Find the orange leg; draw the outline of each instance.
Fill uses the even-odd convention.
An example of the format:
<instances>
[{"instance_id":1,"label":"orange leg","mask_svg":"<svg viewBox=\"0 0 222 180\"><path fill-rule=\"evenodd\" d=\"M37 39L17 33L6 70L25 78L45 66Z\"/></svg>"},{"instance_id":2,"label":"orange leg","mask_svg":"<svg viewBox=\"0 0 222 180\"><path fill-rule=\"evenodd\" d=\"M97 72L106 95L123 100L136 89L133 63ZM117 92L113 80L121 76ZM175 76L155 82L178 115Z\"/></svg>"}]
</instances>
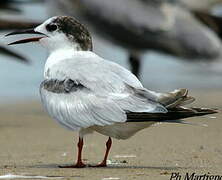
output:
<instances>
[{"instance_id":1,"label":"orange leg","mask_svg":"<svg viewBox=\"0 0 222 180\"><path fill-rule=\"evenodd\" d=\"M107 162L106 164L108 156L112 143L112 139L109 137L108 141L106 143L106 150L105 155L103 161L99 164L95 166L89 166L92 167L106 167L107 166Z\"/></svg>"},{"instance_id":2,"label":"orange leg","mask_svg":"<svg viewBox=\"0 0 222 180\"><path fill-rule=\"evenodd\" d=\"M79 137L78 148L78 156L77 163L75 165L65 166L58 166L61 168L84 168L86 165L83 163L81 158L82 154L83 143L83 139Z\"/></svg>"}]
</instances>

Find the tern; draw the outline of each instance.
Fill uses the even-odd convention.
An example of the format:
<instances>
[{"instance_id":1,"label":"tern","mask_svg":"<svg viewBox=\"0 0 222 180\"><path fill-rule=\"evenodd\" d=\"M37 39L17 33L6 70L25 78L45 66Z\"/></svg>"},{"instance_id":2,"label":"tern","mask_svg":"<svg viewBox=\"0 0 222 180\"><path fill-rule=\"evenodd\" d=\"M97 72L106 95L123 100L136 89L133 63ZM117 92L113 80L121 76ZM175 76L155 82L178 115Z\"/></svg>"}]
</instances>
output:
<instances>
[{"instance_id":1,"label":"tern","mask_svg":"<svg viewBox=\"0 0 222 180\"><path fill-rule=\"evenodd\" d=\"M81 168L86 166L81 158L84 136L95 131L109 137L106 143L106 151L103 161L95 167L105 167L107 158L112 144L112 138L121 139L128 139L136 133L141 130L148 127L157 122L186 123L180 119L196 116L200 116L218 112L212 109L202 108L186 108L182 106L189 104L194 101L194 97L188 96L188 89L178 89L172 92L166 93L158 93L144 88L136 76L126 69L115 63L102 58L93 52L92 38L86 27L72 17L64 16L56 16L47 20L40 25L33 29L13 32L6 35L29 34L38 34L38 36L20 40L10 43L9 45L33 42L38 42L48 49L49 53L44 70L44 80L40 86L40 92L42 103L50 116L63 126L71 130L79 132L78 153L77 164L69 166L59 166L65 168Z\"/></svg>"}]
</instances>

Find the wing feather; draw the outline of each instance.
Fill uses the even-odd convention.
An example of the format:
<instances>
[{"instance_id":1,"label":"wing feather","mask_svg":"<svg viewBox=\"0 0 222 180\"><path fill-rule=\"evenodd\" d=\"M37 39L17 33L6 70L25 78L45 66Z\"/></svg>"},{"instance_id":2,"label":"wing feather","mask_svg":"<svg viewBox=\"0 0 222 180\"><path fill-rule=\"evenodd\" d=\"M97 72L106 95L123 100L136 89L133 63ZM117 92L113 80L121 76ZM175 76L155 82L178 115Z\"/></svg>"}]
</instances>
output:
<instances>
[{"instance_id":1,"label":"wing feather","mask_svg":"<svg viewBox=\"0 0 222 180\"><path fill-rule=\"evenodd\" d=\"M71 93L72 96L70 98L70 94L60 94L58 95L52 92L48 92L47 90L41 89L41 93L42 101L46 108L49 114L62 125L69 129L74 130L78 130L81 128L86 128L95 125L103 126L106 125L110 125L116 122L126 122L126 115L124 111L114 102L102 97L97 97L88 92L84 92L83 90Z\"/></svg>"},{"instance_id":2,"label":"wing feather","mask_svg":"<svg viewBox=\"0 0 222 180\"><path fill-rule=\"evenodd\" d=\"M76 130L77 129L89 127L95 125L103 126L106 125L110 125L117 122L124 122L127 120L125 112L142 112L163 113L167 112L166 108L162 105L156 102L153 94L149 96L149 90L145 91L145 95L141 93L141 89L144 89L138 79L131 73L127 70L116 64L102 59L95 55L94 55L89 58L73 59L66 59L52 66L49 72L49 77L66 82L66 79L70 79L73 81L78 81L84 88L65 94L58 94L48 91L41 87L41 94L43 103L51 116L61 124L70 129Z\"/></svg>"}]
</instances>

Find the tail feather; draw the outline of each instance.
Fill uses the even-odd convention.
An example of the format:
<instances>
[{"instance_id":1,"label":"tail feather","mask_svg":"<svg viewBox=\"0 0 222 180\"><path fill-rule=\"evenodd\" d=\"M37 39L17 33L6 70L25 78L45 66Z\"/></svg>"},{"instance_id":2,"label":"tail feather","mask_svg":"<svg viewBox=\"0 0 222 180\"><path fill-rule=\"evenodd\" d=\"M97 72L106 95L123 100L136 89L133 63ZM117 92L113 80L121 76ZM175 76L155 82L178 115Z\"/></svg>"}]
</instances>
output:
<instances>
[{"instance_id":1,"label":"tail feather","mask_svg":"<svg viewBox=\"0 0 222 180\"><path fill-rule=\"evenodd\" d=\"M205 116L203 115L218 113L218 111L213 109L203 108L195 108L197 107L191 108L186 108L178 107L180 108L168 109L170 110L166 113L142 113L128 112L127 115L127 122L144 122L148 121L161 122L173 122L173 121L187 118L191 117L200 116Z\"/></svg>"},{"instance_id":2,"label":"tail feather","mask_svg":"<svg viewBox=\"0 0 222 180\"><path fill-rule=\"evenodd\" d=\"M189 104L190 104L195 101L195 98L190 96L188 96L184 98L183 99L180 103L180 104L177 105L182 106Z\"/></svg>"},{"instance_id":3,"label":"tail feather","mask_svg":"<svg viewBox=\"0 0 222 180\"><path fill-rule=\"evenodd\" d=\"M190 96L188 96L188 90L186 89L178 89L172 92L166 93L161 94L158 101L162 104L168 109L169 109L177 107L188 104L192 103L196 99Z\"/></svg>"},{"instance_id":4,"label":"tail feather","mask_svg":"<svg viewBox=\"0 0 222 180\"><path fill-rule=\"evenodd\" d=\"M190 104L196 99L188 95L188 90L186 89L177 89L177 90L167 93L161 93L158 98L158 102L167 108L168 112L166 113L157 113L137 112L127 112L127 122L145 122L149 121L156 122L165 122L178 123L191 124L186 122L180 119L182 119L198 116L205 116L203 115L218 113L218 111L214 109L204 108L195 108L197 107L187 108L183 107L183 105Z\"/></svg>"}]
</instances>

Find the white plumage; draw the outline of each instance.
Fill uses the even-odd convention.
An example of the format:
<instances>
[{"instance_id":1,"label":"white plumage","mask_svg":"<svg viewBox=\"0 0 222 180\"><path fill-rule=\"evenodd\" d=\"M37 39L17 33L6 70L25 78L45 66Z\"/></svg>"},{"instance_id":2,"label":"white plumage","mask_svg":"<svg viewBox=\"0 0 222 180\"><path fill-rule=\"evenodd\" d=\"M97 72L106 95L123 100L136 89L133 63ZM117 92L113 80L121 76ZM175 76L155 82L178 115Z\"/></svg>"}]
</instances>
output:
<instances>
[{"instance_id":1,"label":"white plumage","mask_svg":"<svg viewBox=\"0 0 222 180\"><path fill-rule=\"evenodd\" d=\"M86 88L82 90L77 91L66 94L59 94L47 91L42 87L40 91L41 92L42 102L51 116L64 126L72 130L79 130L93 126L99 126L112 125L115 123L126 122L126 111L137 112L167 112L166 108L156 102L158 94L147 90L143 87L138 79L130 72L117 64L103 59L92 52L71 51L67 48L62 50L52 52L47 60L44 73L45 79L55 79L62 80L69 79L76 80L82 84ZM142 91L144 97L138 95L138 91ZM114 130L113 134L109 133L110 137L116 137ZM101 128L92 128L93 130L102 129Z\"/></svg>"}]
</instances>

